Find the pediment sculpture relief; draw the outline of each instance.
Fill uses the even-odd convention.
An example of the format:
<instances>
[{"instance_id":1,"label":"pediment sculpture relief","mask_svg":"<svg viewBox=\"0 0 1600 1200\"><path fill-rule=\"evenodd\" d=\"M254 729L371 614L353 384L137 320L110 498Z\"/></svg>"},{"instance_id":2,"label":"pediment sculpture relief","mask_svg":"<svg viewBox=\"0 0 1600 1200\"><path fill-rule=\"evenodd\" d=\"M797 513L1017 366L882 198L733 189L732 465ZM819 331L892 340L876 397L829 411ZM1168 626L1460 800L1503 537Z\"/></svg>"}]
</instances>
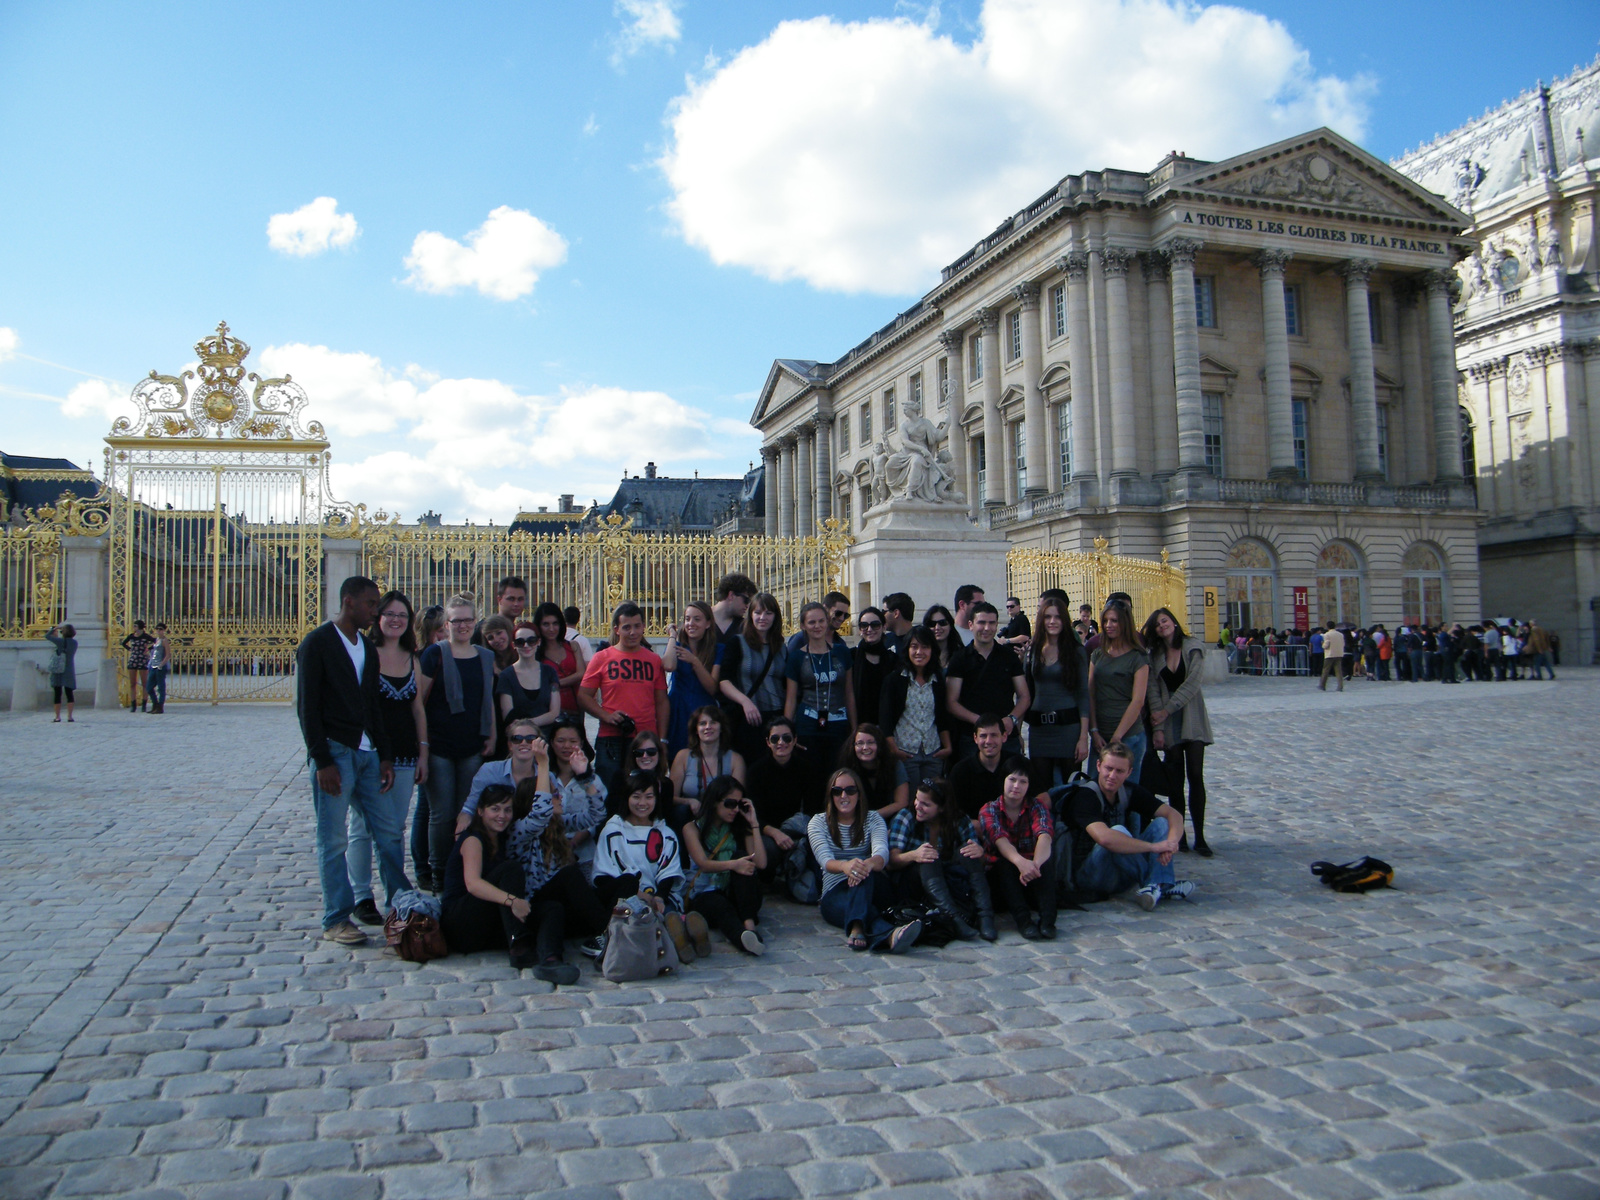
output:
<instances>
[{"instance_id":1,"label":"pediment sculpture relief","mask_svg":"<svg viewBox=\"0 0 1600 1200\"><path fill-rule=\"evenodd\" d=\"M1255 196L1263 198L1304 201L1391 215L1407 215L1403 209L1323 153L1313 152L1285 162L1273 164L1246 177L1231 178L1215 185L1215 190L1230 194Z\"/></svg>"}]
</instances>

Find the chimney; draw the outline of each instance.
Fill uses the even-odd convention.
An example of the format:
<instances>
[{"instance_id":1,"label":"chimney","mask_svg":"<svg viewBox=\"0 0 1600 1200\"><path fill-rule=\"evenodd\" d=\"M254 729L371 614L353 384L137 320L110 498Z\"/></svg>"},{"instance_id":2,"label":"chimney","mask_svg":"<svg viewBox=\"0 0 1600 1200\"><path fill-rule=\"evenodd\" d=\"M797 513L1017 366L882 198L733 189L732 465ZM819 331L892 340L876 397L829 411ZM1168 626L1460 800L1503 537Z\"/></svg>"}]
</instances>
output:
<instances>
[{"instance_id":1,"label":"chimney","mask_svg":"<svg viewBox=\"0 0 1600 1200\"><path fill-rule=\"evenodd\" d=\"M656 479L656 464L652 461L646 463L645 474L645 479Z\"/></svg>"},{"instance_id":2,"label":"chimney","mask_svg":"<svg viewBox=\"0 0 1600 1200\"><path fill-rule=\"evenodd\" d=\"M570 513L574 511L574 494L562 494L559 498L559 505L558 512L563 513Z\"/></svg>"},{"instance_id":3,"label":"chimney","mask_svg":"<svg viewBox=\"0 0 1600 1200\"><path fill-rule=\"evenodd\" d=\"M538 513L547 513L548 511L547 506L538 506Z\"/></svg>"}]
</instances>

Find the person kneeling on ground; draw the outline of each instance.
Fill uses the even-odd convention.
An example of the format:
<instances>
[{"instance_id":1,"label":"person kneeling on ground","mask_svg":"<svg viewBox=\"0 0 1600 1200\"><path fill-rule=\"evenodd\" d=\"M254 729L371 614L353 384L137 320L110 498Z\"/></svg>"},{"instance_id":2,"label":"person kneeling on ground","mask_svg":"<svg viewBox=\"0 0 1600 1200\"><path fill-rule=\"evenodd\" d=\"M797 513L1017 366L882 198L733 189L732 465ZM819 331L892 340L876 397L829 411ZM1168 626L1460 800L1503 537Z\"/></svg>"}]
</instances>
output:
<instances>
[{"instance_id":1,"label":"person kneeling on ground","mask_svg":"<svg viewBox=\"0 0 1600 1200\"><path fill-rule=\"evenodd\" d=\"M1029 940L1054 940L1056 936L1057 904L1056 881L1051 866L1054 823L1047 803L1033 795L1031 772L1027 760L1019 755L1009 756L1002 768L1002 795L984 805L979 815L979 824L986 847L992 889L997 890L1011 912L1021 936ZM1038 909L1036 920L1030 908Z\"/></svg>"},{"instance_id":2,"label":"person kneeling on ground","mask_svg":"<svg viewBox=\"0 0 1600 1200\"><path fill-rule=\"evenodd\" d=\"M507 948L513 969L533 968L538 977L554 984L577 983L578 969L559 960L559 920L557 924L557 953L548 959L539 955L528 927L533 907L525 896L525 876L519 864L507 852L507 833L514 820L513 790L503 785L491 785L479 796L479 805L466 830L458 836L447 864L443 889L441 929L451 950L466 954L493 948ZM538 941L545 940L542 926Z\"/></svg>"},{"instance_id":3,"label":"person kneeling on ground","mask_svg":"<svg viewBox=\"0 0 1600 1200\"><path fill-rule=\"evenodd\" d=\"M1133 754L1125 744L1113 742L1103 751L1097 768L1098 782L1082 782L1062 797L1062 816L1071 836L1071 885L1078 891L1108 897L1138 884L1137 901L1148 912L1164 899L1189 897L1197 885L1187 880L1175 880L1172 860L1182 829L1182 816L1174 809L1129 779Z\"/></svg>"},{"instance_id":4,"label":"person kneeling on ground","mask_svg":"<svg viewBox=\"0 0 1600 1200\"><path fill-rule=\"evenodd\" d=\"M919 783L912 806L897 813L889 831L890 861L901 895L910 902L929 902L953 922L958 938L969 941L980 937L993 943L997 937L983 851L971 821L957 811L948 782L930 779ZM967 920L971 910L976 910L977 929Z\"/></svg>"},{"instance_id":5,"label":"person kneeling on ground","mask_svg":"<svg viewBox=\"0 0 1600 1200\"><path fill-rule=\"evenodd\" d=\"M697 870L690 883L687 907L721 931L731 944L755 956L765 953L765 943L756 930L763 890L758 872L766 867L765 851L752 801L745 796L740 782L730 774L713 778L705 787L697 819L683 826L684 845Z\"/></svg>"},{"instance_id":6,"label":"person kneeling on ground","mask_svg":"<svg viewBox=\"0 0 1600 1200\"><path fill-rule=\"evenodd\" d=\"M881 815L863 806L863 788L860 778L848 768L839 768L828 777L826 809L808 822L808 838L813 853L822 870L823 890L819 908L825 921L846 931L846 944L854 951L886 949L894 953L904 953L913 947L921 932L921 921L912 921L895 929L880 913L893 902L892 890L883 873L889 855L887 827Z\"/></svg>"},{"instance_id":7,"label":"person kneeling on ground","mask_svg":"<svg viewBox=\"0 0 1600 1200\"><path fill-rule=\"evenodd\" d=\"M684 916L681 892L684 879L681 844L666 819L666 805L660 800L654 774L636 770L628 775L623 785L627 793L624 810L606 822L597 839L593 883L607 909L618 901L635 895L663 916L665 925L683 961L692 962L695 956L710 953L709 925L698 912Z\"/></svg>"}]
</instances>

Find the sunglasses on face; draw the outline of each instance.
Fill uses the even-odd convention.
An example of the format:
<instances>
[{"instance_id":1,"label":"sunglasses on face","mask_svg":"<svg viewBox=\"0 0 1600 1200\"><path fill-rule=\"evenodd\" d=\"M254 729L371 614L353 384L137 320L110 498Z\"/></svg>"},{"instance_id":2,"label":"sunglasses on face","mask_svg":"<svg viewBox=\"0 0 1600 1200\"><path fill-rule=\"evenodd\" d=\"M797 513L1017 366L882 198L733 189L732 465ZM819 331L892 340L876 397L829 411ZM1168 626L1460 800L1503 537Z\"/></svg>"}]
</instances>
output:
<instances>
[{"instance_id":1,"label":"sunglasses on face","mask_svg":"<svg viewBox=\"0 0 1600 1200\"><path fill-rule=\"evenodd\" d=\"M859 794L859 788L854 785L841 785L830 788L830 794L834 797L854 796Z\"/></svg>"},{"instance_id":2,"label":"sunglasses on face","mask_svg":"<svg viewBox=\"0 0 1600 1200\"><path fill-rule=\"evenodd\" d=\"M657 748L651 747L646 747L635 751L634 755L637 759L658 757L660 752Z\"/></svg>"},{"instance_id":3,"label":"sunglasses on face","mask_svg":"<svg viewBox=\"0 0 1600 1200\"><path fill-rule=\"evenodd\" d=\"M514 639L514 644L519 647L528 646L537 646L539 641L538 637L519 637Z\"/></svg>"},{"instance_id":4,"label":"sunglasses on face","mask_svg":"<svg viewBox=\"0 0 1600 1200\"><path fill-rule=\"evenodd\" d=\"M541 740L538 735L530 734L522 735L508 735L508 742L511 744L530 744Z\"/></svg>"},{"instance_id":5,"label":"sunglasses on face","mask_svg":"<svg viewBox=\"0 0 1600 1200\"><path fill-rule=\"evenodd\" d=\"M736 809L740 807L743 802L740 798L725 798L719 802L719 807L726 808Z\"/></svg>"},{"instance_id":6,"label":"sunglasses on face","mask_svg":"<svg viewBox=\"0 0 1600 1200\"><path fill-rule=\"evenodd\" d=\"M849 616L849 612L840 610L842 611L835 611L829 614L832 620L839 622L847 620Z\"/></svg>"},{"instance_id":7,"label":"sunglasses on face","mask_svg":"<svg viewBox=\"0 0 1600 1200\"><path fill-rule=\"evenodd\" d=\"M948 627L950 623L948 620L942 619L935 619L929 622L930 627L939 628Z\"/></svg>"},{"instance_id":8,"label":"sunglasses on face","mask_svg":"<svg viewBox=\"0 0 1600 1200\"><path fill-rule=\"evenodd\" d=\"M786 745L790 744L795 740L793 735L779 734L775 734L768 737L769 743L773 745Z\"/></svg>"},{"instance_id":9,"label":"sunglasses on face","mask_svg":"<svg viewBox=\"0 0 1600 1200\"><path fill-rule=\"evenodd\" d=\"M883 622L879 621L863 621L858 623L858 628L863 631L869 631L883 628Z\"/></svg>"}]
</instances>

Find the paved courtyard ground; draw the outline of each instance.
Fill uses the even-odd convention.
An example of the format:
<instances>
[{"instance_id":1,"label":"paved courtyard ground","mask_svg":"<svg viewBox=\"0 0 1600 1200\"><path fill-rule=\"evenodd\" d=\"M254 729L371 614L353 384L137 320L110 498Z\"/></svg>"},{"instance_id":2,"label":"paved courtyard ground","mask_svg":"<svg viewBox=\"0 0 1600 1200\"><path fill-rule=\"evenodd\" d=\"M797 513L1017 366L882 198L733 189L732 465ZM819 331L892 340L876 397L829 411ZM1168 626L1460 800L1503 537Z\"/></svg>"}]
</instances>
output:
<instances>
[{"instance_id":1,"label":"paved courtyard ground","mask_svg":"<svg viewBox=\"0 0 1600 1200\"><path fill-rule=\"evenodd\" d=\"M8 902L0 929L0 1198L52 1196L422 1198L553 1195L657 1200L884 1194L904 1199L1123 1195L1355 1200L1425 1191L1439 1197L1600 1197L1600 993L1596 861L1600 673L1575 670L1553 683L1458 686L1354 683L1342 697L1290 679L1234 680L1212 689L1211 860L1182 859L1201 891L1148 915L1124 900L1065 914L1061 941L951 947L894 958L849 954L809 910L769 902L770 954L755 962L727 949L656 986L585 983L555 992L490 955L406 965L376 947L351 951L320 941L309 798L293 714L285 707L171 707L164 717L86 711L73 726L38 715L0 715L0 879ZM1312 880L1307 863L1371 852L1396 864L1395 891L1336 896Z\"/></svg>"}]
</instances>

